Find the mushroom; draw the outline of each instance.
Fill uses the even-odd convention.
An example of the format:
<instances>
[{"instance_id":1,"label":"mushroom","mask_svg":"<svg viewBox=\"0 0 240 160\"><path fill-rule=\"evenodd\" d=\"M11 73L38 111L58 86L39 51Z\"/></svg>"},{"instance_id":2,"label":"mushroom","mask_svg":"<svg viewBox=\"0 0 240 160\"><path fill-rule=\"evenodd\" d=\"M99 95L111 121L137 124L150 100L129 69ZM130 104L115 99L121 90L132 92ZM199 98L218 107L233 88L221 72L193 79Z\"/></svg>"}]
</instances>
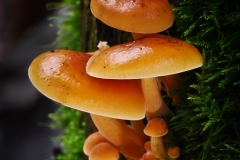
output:
<instances>
[{"instance_id":1,"label":"mushroom","mask_svg":"<svg viewBox=\"0 0 240 160\"><path fill-rule=\"evenodd\" d=\"M146 143L145 141L144 147L147 152L151 152L151 143L152 142L148 141Z\"/></svg>"},{"instance_id":2,"label":"mushroom","mask_svg":"<svg viewBox=\"0 0 240 160\"><path fill-rule=\"evenodd\" d=\"M149 152L147 152L144 154L143 155L141 160L156 160L156 159L153 153Z\"/></svg>"},{"instance_id":3,"label":"mushroom","mask_svg":"<svg viewBox=\"0 0 240 160\"><path fill-rule=\"evenodd\" d=\"M110 80L95 78L87 75L85 70L87 62L91 56L89 55L74 51L68 50L55 50L46 52L37 57L31 64L28 71L30 80L35 87L46 96L53 100L63 104L69 107L83 111L110 117L122 119L134 120L143 119L145 112L144 100L141 88L140 81L136 80Z\"/></svg>"},{"instance_id":4,"label":"mushroom","mask_svg":"<svg viewBox=\"0 0 240 160\"><path fill-rule=\"evenodd\" d=\"M174 147L169 147L167 151L168 156L173 160L179 157L180 153L180 150L178 146L172 146Z\"/></svg>"},{"instance_id":5,"label":"mushroom","mask_svg":"<svg viewBox=\"0 0 240 160\"><path fill-rule=\"evenodd\" d=\"M156 34L152 35L149 35L132 42L127 43L114 46L107 49L102 52L91 57L87 63L86 70L89 75L100 78L113 79L141 79L142 84L142 88L146 103L146 114L149 120L157 116L162 116L171 113L163 101L159 91L157 81L157 77L169 75L178 73L186 71L200 67L203 63L203 59L200 53L195 47L188 43L169 36Z\"/></svg>"},{"instance_id":6,"label":"mushroom","mask_svg":"<svg viewBox=\"0 0 240 160\"><path fill-rule=\"evenodd\" d=\"M130 1L122 0L92 0L90 5L92 14L99 19L104 23L112 27L117 29L135 33L155 33L160 32L172 26L174 19L174 14L168 1L169 0L153 0L149 1L143 0L128 0Z\"/></svg>"},{"instance_id":7,"label":"mushroom","mask_svg":"<svg viewBox=\"0 0 240 160\"><path fill-rule=\"evenodd\" d=\"M89 160L118 160L120 156L119 157L119 153L117 149L109 143L105 142L102 142L98 144L93 147L90 151L89 156Z\"/></svg>"},{"instance_id":8,"label":"mushroom","mask_svg":"<svg viewBox=\"0 0 240 160\"><path fill-rule=\"evenodd\" d=\"M83 148L83 152L87 155L89 155L90 152L93 147L98 144L102 142L106 142L110 143L106 138L102 136L100 132L99 131L94 133L93 133L87 137L84 143Z\"/></svg>"},{"instance_id":9,"label":"mushroom","mask_svg":"<svg viewBox=\"0 0 240 160\"><path fill-rule=\"evenodd\" d=\"M130 159L134 159L142 157L142 156L145 152L144 145L145 143L148 139L148 137L134 130L126 125L125 121L108 117L105 117L97 115L91 114L92 119L97 128L102 135L108 140L124 155Z\"/></svg>"},{"instance_id":10,"label":"mushroom","mask_svg":"<svg viewBox=\"0 0 240 160\"><path fill-rule=\"evenodd\" d=\"M149 121L144 129L144 133L149 136L151 137L151 152L156 156L154 157L162 159L164 160L166 157L166 155L163 143L162 136L166 135L168 132L168 128L164 120L165 119L159 118L154 118Z\"/></svg>"}]
</instances>

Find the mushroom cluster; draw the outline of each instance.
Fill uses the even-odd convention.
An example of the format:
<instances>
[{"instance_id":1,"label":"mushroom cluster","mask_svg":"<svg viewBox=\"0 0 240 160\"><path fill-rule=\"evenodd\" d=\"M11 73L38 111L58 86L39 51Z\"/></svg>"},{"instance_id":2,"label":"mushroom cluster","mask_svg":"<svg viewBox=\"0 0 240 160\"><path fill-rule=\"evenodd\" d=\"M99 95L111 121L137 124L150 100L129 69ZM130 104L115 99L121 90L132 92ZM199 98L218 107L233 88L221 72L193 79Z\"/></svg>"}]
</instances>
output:
<instances>
[{"instance_id":1,"label":"mushroom cluster","mask_svg":"<svg viewBox=\"0 0 240 160\"><path fill-rule=\"evenodd\" d=\"M109 47L102 43L96 52L83 54L79 52L68 50L55 50L44 53L36 58L29 67L29 76L31 81L36 88L46 96L53 100L75 109L90 113L93 121L99 131L94 133L87 138L84 145L84 153L89 156L89 160L115 160L119 159L119 152L129 160L152 160L157 158L162 160L167 159L176 159L180 153L178 146L168 146L164 144L168 141L171 141L171 133L163 117L167 115L173 115L173 113L169 110L162 97L161 90L165 90L174 101L178 101L181 99L171 90L180 84L178 80L180 77L179 73L200 67L203 62L203 58L197 49L190 44L181 40L168 36L157 33L165 30L173 25L174 15L168 0L153 0L149 1L143 0L91 0L91 10L94 16L111 27L132 33L134 41ZM145 116L148 121L146 125L143 120ZM131 125L126 124L125 120L129 120Z\"/></svg>"}]
</instances>

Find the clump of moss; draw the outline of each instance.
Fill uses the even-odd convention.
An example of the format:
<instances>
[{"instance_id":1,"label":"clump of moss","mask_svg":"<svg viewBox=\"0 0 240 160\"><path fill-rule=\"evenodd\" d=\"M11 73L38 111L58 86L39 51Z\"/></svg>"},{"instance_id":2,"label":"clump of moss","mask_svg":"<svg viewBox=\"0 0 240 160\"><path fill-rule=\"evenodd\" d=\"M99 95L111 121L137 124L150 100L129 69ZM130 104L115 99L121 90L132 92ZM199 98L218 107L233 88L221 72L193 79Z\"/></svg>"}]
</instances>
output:
<instances>
[{"instance_id":1,"label":"clump of moss","mask_svg":"<svg viewBox=\"0 0 240 160\"><path fill-rule=\"evenodd\" d=\"M183 74L183 85L180 92L182 98L182 102L176 104L176 117L173 118L172 123L175 131L181 134L182 159L195 159L204 160L208 159L217 160L222 159L226 160L235 159L240 159L240 123L239 119L240 111L240 81L239 77L240 67L240 16L240 4L238 0L228 0L230 1L221 0L217 1L213 0L204 1L198 0L183 0L179 5L174 7L176 19L176 27L179 33L172 33L176 38L176 35L199 48L204 57L204 65L199 69Z\"/></svg>"},{"instance_id":2,"label":"clump of moss","mask_svg":"<svg viewBox=\"0 0 240 160\"><path fill-rule=\"evenodd\" d=\"M58 14L55 14L55 16L51 16L50 19L55 19L61 22L59 24L58 27L59 27L58 36L56 40L52 45L56 46L58 48L66 48L71 50L80 51L80 42L81 28L79 20L80 15L80 11L79 11L81 0L65 0L61 2L52 2L47 4L47 8L51 10L52 9L57 9L59 10Z\"/></svg>"},{"instance_id":3,"label":"clump of moss","mask_svg":"<svg viewBox=\"0 0 240 160\"><path fill-rule=\"evenodd\" d=\"M83 115L80 111L69 108L61 105L58 110L54 113L49 114L49 116L54 122L49 127L56 129L60 129L64 132L57 137L54 138L55 141L60 144L62 148L61 152L54 157L57 160L82 160L87 159L83 152L83 145L86 138L85 127L86 127L86 123ZM52 44L58 48L65 48L73 50L80 51L80 38L81 30L79 22L80 11L79 10L80 0L65 0L59 3L55 3L55 2L47 4L47 9L56 9L60 10L59 14L50 17L50 19L55 19L61 21L58 26L59 28L58 37L54 43Z\"/></svg>"},{"instance_id":4,"label":"clump of moss","mask_svg":"<svg viewBox=\"0 0 240 160\"><path fill-rule=\"evenodd\" d=\"M61 106L56 112L49 115L50 118L54 120L54 122L51 126L52 128L59 129L63 129L63 134L62 134L55 138L55 141L59 142L63 149L62 150L60 154L56 155L55 159L58 160L65 160L69 159L74 160L82 160L86 159L86 158L83 152L83 146L85 139L85 132L84 128L86 127L86 123L83 119L82 113L73 109L68 108L64 106Z\"/></svg>"}]
</instances>

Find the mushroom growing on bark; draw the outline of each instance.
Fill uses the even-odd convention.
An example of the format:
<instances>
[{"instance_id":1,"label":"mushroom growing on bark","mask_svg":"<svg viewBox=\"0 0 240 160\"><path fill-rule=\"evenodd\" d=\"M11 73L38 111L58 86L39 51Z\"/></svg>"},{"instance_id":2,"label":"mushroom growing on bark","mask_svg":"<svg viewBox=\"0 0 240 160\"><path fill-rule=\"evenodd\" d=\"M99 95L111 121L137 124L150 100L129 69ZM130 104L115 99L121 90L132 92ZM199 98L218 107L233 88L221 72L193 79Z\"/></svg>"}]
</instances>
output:
<instances>
[{"instance_id":1,"label":"mushroom growing on bark","mask_svg":"<svg viewBox=\"0 0 240 160\"><path fill-rule=\"evenodd\" d=\"M126 125L125 121L108 117L105 117L97 115L91 114L94 123L98 129L100 133L114 145L119 151L120 152L127 157L132 159L141 158L142 156L145 152L144 145L147 140L148 140L148 137L134 130Z\"/></svg>"},{"instance_id":2,"label":"mushroom growing on bark","mask_svg":"<svg viewBox=\"0 0 240 160\"><path fill-rule=\"evenodd\" d=\"M172 26L174 19L174 14L168 1L169 0L111 0L91 0L91 11L94 16L99 19L104 23L114 28L125 31L129 32L138 33L155 33L160 32Z\"/></svg>"},{"instance_id":3,"label":"mushroom growing on bark","mask_svg":"<svg viewBox=\"0 0 240 160\"><path fill-rule=\"evenodd\" d=\"M93 147L90 151L89 156L89 160L118 160L120 156L118 150L113 146L109 143L106 142L102 142L98 144Z\"/></svg>"},{"instance_id":4,"label":"mushroom growing on bark","mask_svg":"<svg viewBox=\"0 0 240 160\"><path fill-rule=\"evenodd\" d=\"M193 46L183 41L168 36L156 34L152 34L131 42L124 44L117 45L109 48L91 57L87 63L86 71L89 75L100 78L113 79L141 79L142 88L145 100L146 106L146 114L148 121L158 116L163 116L172 113L165 104L159 91L159 85L157 81L157 77L169 75L178 73L186 71L200 67L203 63L203 59L201 55L197 49ZM153 150L157 149L157 147L153 146ZM158 144L163 143L160 140ZM165 152L162 148L162 153Z\"/></svg>"},{"instance_id":5,"label":"mushroom growing on bark","mask_svg":"<svg viewBox=\"0 0 240 160\"><path fill-rule=\"evenodd\" d=\"M168 109L162 102L158 88L157 77L169 75L178 73L186 71L200 67L203 63L203 59L201 55L197 49L193 46L183 41L164 35L154 34L139 39L135 41L124 44L117 45L107 49L102 52L91 57L87 63L86 69L88 74L92 76L100 78L113 79L141 79L142 83L142 88L145 99L148 103L146 109L148 119L151 119L157 116L161 116L171 113ZM147 98L151 99L148 102Z\"/></svg>"},{"instance_id":6,"label":"mushroom growing on bark","mask_svg":"<svg viewBox=\"0 0 240 160\"><path fill-rule=\"evenodd\" d=\"M115 118L133 120L143 119L145 112L144 100L139 80L110 80L95 78L88 75L85 70L87 62L91 56L89 55L74 51L66 50L54 50L42 54L35 59L31 64L28 71L31 82L41 93L53 100L72 108L87 112Z\"/></svg>"}]
</instances>

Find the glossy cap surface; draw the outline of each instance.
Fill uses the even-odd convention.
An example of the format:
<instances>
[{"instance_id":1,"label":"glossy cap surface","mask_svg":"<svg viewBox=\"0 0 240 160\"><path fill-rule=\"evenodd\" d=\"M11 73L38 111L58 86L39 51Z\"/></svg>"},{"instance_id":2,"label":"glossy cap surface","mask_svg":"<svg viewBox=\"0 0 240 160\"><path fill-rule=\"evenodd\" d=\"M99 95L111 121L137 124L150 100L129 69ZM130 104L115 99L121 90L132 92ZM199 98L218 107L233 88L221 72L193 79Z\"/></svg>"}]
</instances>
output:
<instances>
[{"instance_id":1,"label":"glossy cap surface","mask_svg":"<svg viewBox=\"0 0 240 160\"><path fill-rule=\"evenodd\" d=\"M68 50L56 50L44 53L37 57L31 64L28 71L31 82L42 94L53 100L72 108L87 112L110 117L122 119L142 119L145 115L144 100L141 89L140 82L136 80L110 80L95 78L90 76L85 72L86 64L90 56L82 53Z\"/></svg>"},{"instance_id":2,"label":"glossy cap surface","mask_svg":"<svg viewBox=\"0 0 240 160\"><path fill-rule=\"evenodd\" d=\"M155 33L163 31L172 26L174 19L174 14L168 0L91 0L91 10L94 16L99 19L104 23L114 28L130 32L141 33Z\"/></svg>"},{"instance_id":3,"label":"glossy cap surface","mask_svg":"<svg viewBox=\"0 0 240 160\"><path fill-rule=\"evenodd\" d=\"M87 73L92 76L101 78L114 79L138 79L155 77L162 76L179 73L193 69L202 66L203 62L203 58L197 48L190 44L181 40L167 36L158 34L154 34L128 43L117 45L105 50L102 52L91 57L87 64Z\"/></svg>"}]
</instances>

